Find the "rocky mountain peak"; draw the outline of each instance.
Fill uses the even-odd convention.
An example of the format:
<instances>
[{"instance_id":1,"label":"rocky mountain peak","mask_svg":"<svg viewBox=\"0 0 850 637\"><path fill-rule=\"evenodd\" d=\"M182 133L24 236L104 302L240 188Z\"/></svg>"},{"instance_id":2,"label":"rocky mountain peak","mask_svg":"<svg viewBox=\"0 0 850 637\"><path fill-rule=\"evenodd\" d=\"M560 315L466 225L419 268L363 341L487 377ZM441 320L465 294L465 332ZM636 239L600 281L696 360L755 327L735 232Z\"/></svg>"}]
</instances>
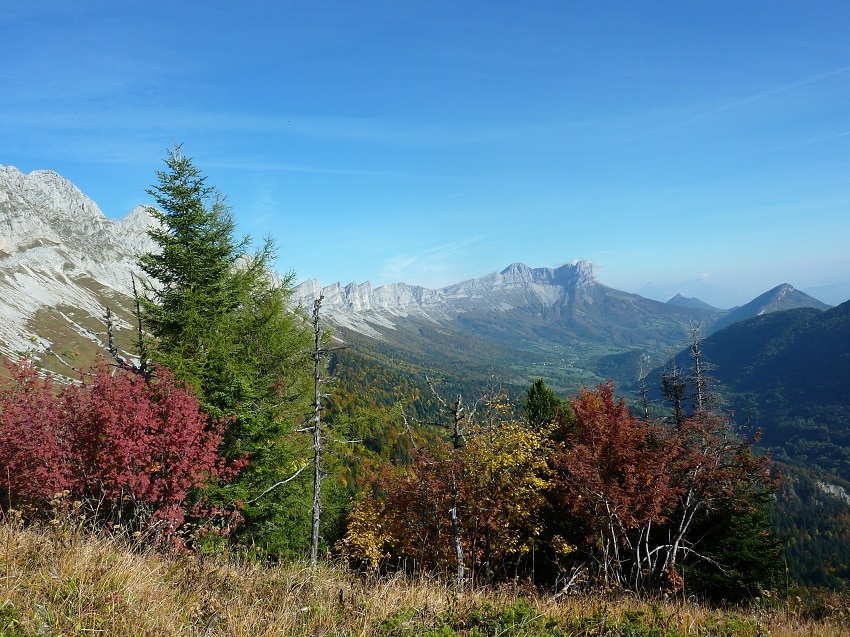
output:
<instances>
[{"instance_id":1,"label":"rocky mountain peak","mask_svg":"<svg viewBox=\"0 0 850 637\"><path fill-rule=\"evenodd\" d=\"M136 268L137 254L154 250L155 245L146 234L150 219L145 209L137 209L121 222L107 219L96 204L70 182L53 171L40 170L25 174L14 167L0 166L0 278L2 300L0 307L0 346L5 352L26 350L33 345L23 329L44 308L73 307L93 317L102 316L105 298L117 292L125 295L131 292L131 274Z\"/></svg>"},{"instance_id":2,"label":"rocky mountain peak","mask_svg":"<svg viewBox=\"0 0 850 637\"><path fill-rule=\"evenodd\" d=\"M579 260L573 263L563 265L557 268L532 268L522 263L515 263L500 272L501 283L506 284L528 285L532 284L543 285L551 285L565 287L586 286L598 283L593 265L588 261Z\"/></svg>"},{"instance_id":3,"label":"rocky mountain peak","mask_svg":"<svg viewBox=\"0 0 850 637\"><path fill-rule=\"evenodd\" d=\"M551 271L551 282L555 284L570 288L585 287L598 284L598 282L593 265L588 261L580 260L573 263L563 265Z\"/></svg>"},{"instance_id":4,"label":"rocky mountain peak","mask_svg":"<svg viewBox=\"0 0 850 637\"><path fill-rule=\"evenodd\" d=\"M0 210L5 211L27 209L40 211L42 220L48 223L60 221L87 221L104 219L104 215L93 201L87 197L72 183L53 171L45 170L37 170L24 174L13 166L0 166Z\"/></svg>"},{"instance_id":5,"label":"rocky mountain peak","mask_svg":"<svg viewBox=\"0 0 850 637\"><path fill-rule=\"evenodd\" d=\"M599 283L593 266L591 262L584 260L580 260L575 263L576 280L578 285L589 285Z\"/></svg>"},{"instance_id":6,"label":"rocky mountain peak","mask_svg":"<svg viewBox=\"0 0 850 637\"><path fill-rule=\"evenodd\" d=\"M506 268L499 273L505 282L520 283L529 283L535 280L535 271L530 268L526 265L522 263L516 262Z\"/></svg>"}]
</instances>

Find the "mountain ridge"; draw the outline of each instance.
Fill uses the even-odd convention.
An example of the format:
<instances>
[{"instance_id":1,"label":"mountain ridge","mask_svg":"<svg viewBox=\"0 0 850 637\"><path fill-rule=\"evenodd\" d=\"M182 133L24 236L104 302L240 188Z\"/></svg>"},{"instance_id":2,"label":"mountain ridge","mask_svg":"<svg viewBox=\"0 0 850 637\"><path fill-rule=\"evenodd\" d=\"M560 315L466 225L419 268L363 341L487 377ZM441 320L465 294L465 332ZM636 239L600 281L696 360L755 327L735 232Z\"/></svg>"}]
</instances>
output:
<instances>
[{"instance_id":1,"label":"mountain ridge","mask_svg":"<svg viewBox=\"0 0 850 637\"><path fill-rule=\"evenodd\" d=\"M316 279L307 280L296 287L295 298L305 306L322 294L324 315L341 326L377 338L382 337L379 328L394 329L394 318L416 317L435 322L451 319L471 310L508 310L524 303L554 304L563 299L565 285L575 288L595 284L597 280L592 264L585 260L556 268L533 268L521 263L514 263L501 271L436 289L400 283L387 284L374 288L369 281L359 284L352 282L345 286L335 283L322 287ZM501 292L497 299L494 292Z\"/></svg>"},{"instance_id":2,"label":"mountain ridge","mask_svg":"<svg viewBox=\"0 0 850 637\"><path fill-rule=\"evenodd\" d=\"M521 382L537 371L534 366L569 368L564 386L597 380L612 370L631 375L640 351L657 358L665 355L682 340L683 326L695 322L711 325L724 314L715 308L689 307L649 299L601 284L590 261L577 261L554 268L530 267L517 261L500 271L437 289L399 283L373 287L371 282L323 285L311 279L295 287L294 301L307 308L323 294L322 317L343 338L363 337L361 347L372 347L369 342L382 341L397 355L427 356L429 352L441 352L449 365L464 351L462 359L472 365L476 355L509 367ZM146 231L152 221L147 208L137 207L121 220L108 220L95 203L69 181L52 171L34 171L26 175L13 167L0 167L0 314L0 352L10 355L35 349L46 351L66 340L95 341L103 330L103 308L111 306L119 329L132 329L132 276L137 270L137 255L157 249ZM804 305L812 301L791 295ZM754 314L765 309L753 306Z\"/></svg>"}]
</instances>

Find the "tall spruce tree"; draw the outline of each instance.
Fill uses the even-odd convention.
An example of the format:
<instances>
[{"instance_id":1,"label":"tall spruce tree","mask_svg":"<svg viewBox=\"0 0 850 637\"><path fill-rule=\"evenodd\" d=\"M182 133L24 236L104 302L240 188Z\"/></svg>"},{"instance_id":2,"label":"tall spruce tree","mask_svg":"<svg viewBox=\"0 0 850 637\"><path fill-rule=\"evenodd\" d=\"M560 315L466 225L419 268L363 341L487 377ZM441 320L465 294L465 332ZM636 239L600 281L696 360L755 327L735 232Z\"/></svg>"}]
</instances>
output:
<instances>
[{"instance_id":1,"label":"tall spruce tree","mask_svg":"<svg viewBox=\"0 0 850 637\"><path fill-rule=\"evenodd\" d=\"M140 323L146 332L145 350L154 362L167 367L196 390L204 411L214 418L228 419L221 451L231 460L247 459L249 463L237 481L209 495L221 503L243 502L246 523L241 530L248 540L265 544L273 551L303 543L290 523L284 524L302 504L298 487L265 491L305 459L309 443L294 434L310 410L310 329L305 317L289 308L294 274L276 278L270 268L276 248L269 238L253 253L249 236L236 240L234 219L226 203L178 146L170 150L165 160L167 169L157 172L158 183L149 190L157 205L148 209L159 224L149 231L160 250L140 256L139 265L148 277L138 301Z\"/></svg>"}]
</instances>

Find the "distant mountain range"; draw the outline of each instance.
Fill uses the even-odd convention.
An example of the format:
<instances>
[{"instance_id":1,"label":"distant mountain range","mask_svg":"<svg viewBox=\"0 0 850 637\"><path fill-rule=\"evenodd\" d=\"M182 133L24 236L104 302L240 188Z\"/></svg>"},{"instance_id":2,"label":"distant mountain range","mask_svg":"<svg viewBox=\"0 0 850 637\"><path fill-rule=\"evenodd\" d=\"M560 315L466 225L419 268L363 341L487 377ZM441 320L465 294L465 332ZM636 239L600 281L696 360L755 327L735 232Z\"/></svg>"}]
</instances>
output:
<instances>
[{"instance_id":1,"label":"distant mountain range","mask_svg":"<svg viewBox=\"0 0 850 637\"><path fill-rule=\"evenodd\" d=\"M674 299L693 299L707 304L713 307L724 309L736 307L747 296L742 290L722 288L713 285L703 278L697 278L692 280L664 286L647 284L638 289L637 293L644 297L664 302L668 302ZM845 273L846 279L827 285L802 288L803 292L830 305L839 305L850 298L850 273Z\"/></svg>"},{"instance_id":2,"label":"distant mountain range","mask_svg":"<svg viewBox=\"0 0 850 637\"><path fill-rule=\"evenodd\" d=\"M315 279L299 285L295 299L308 308L319 293L324 295L322 314L340 337L364 352L380 349L387 355L417 360L434 367L460 365L468 371L498 375L508 382L523 384L540 375L565 390L612 376L621 382L634 378L641 368L670 355L683 343L687 326L699 323L709 332L743 318L794 307L824 308L828 306L784 284L733 311L721 311L696 299L673 298L665 304L600 284L590 263L582 261L556 268L531 268L518 262L497 273L436 290L399 283L374 288L368 283L320 287ZM132 325L131 283L138 253L154 249L146 231L151 220L144 208L137 208L121 221L107 220L96 205L67 180L50 171L35 171L26 175L11 167L0 167L0 352L10 354L32 351L37 355L83 360L100 345L104 308L109 304L123 330Z\"/></svg>"},{"instance_id":3,"label":"distant mountain range","mask_svg":"<svg viewBox=\"0 0 850 637\"><path fill-rule=\"evenodd\" d=\"M370 283L342 285L338 283L321 288L316 280L306 281L299 286L296 297L306 305L322 293L326 316L338 326L373 338L386 338L401 320L422 319L434 322L456 320L460 317L496 313L510 314L518 311L527 316L555 316L609 330L604 324L609 319L631 321L641 318L647 320L655 314L700 321L708 333L749 317L792 308L809 307L824 310L830 306L786 284L780 285L743 306L724 311L696 298L677 295L667 301L668 309L659 308L657 302L638 295L616 290L600 284L590 262L579 261L559 268L531 268L521 263L515 263L500 272L439 289L431 289L399 283L373 288ZM615 304L631 306L631 311L613 308ZM616 342L617 329L610 329Z\"/></svg>"},{"instance_id":4,"label":"distant mountain range","mask_svg":"<svg viewBox=\"0 0 850 637\"><path fill-rule=\"evenodd\" d=\"M701 309L720 314L723 311L695 297L686 297L678 293L668 300L667 303L684 307Z\"/></svg>"},{"instance_id":5,"label":"distant mountain range","mask_svg":"<svg viewBox=\"0 0 850 637\"><path fill-rule=\"evenodd\" d=\"M369 284L331 285L321 289L315 280L301 284L296 295L306 307L322 293L324 317L336 327L338 334L362 352L380 342L383 355L450 368L459 366L498 375L507 382L526 384L541 376L557 388L570 390L611 377L627 383L683 346L689 327L698 325L707 335L739 320L791 308L825 309L829 306L783 283L738 309L720 310L697 299L675 296L665 304L600 284L590 263L582 261L556 268L531 268L518 262L497 273L436 290L396 283L375 288Z\"/></svg>"}]
</instances>

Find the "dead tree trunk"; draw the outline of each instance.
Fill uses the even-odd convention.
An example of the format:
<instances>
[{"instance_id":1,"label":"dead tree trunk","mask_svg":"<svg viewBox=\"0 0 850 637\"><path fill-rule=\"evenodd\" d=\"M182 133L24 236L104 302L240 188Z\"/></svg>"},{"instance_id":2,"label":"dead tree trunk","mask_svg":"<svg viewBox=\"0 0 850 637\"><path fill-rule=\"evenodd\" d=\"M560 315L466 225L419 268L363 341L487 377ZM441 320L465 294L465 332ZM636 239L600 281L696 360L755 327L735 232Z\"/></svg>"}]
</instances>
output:
<instances>
[{"instance_id":1,"label":"dead tree trunk","mask_svg":"<svg viewBox=\"0 0 850 637\"><path fill-rule=\"evenodd\" d=\"M322 346L321 330L319 323L319 312L323 298L322 294L314 302L312 321L314 333L314 407L312 432L313 436L313 458L314 478L311 539L310 563L313 568L317 565L318 559L319 532L322 500L321 499L321 484L323 477L321 462L322 445L321 416L322 407L321 402L321 359L325 352Z\"/></svg>"},{"instance_id":2,"label":"dead tree trunk","mask_svg":"<svg viewBox=\"0 0 850 637\"><path fill-rule=\"evenodd\" d=\"M439 395L430 380L426 377L429 388L443 410L452 418L451 435L453 454L452 460L453 464L451 475L451 502L449 511L452 531L452 538L457 564L456 581L458 592L463 593L465 586L465 579L464 552L460 533L461 527L458 510L459 500L459 489L456 462L459 450L463 447L463 428L467 417L472 417L467 412L462 401L462 396L458 395L457 401L450 405Z\"/></svg>"}]
</instances>

